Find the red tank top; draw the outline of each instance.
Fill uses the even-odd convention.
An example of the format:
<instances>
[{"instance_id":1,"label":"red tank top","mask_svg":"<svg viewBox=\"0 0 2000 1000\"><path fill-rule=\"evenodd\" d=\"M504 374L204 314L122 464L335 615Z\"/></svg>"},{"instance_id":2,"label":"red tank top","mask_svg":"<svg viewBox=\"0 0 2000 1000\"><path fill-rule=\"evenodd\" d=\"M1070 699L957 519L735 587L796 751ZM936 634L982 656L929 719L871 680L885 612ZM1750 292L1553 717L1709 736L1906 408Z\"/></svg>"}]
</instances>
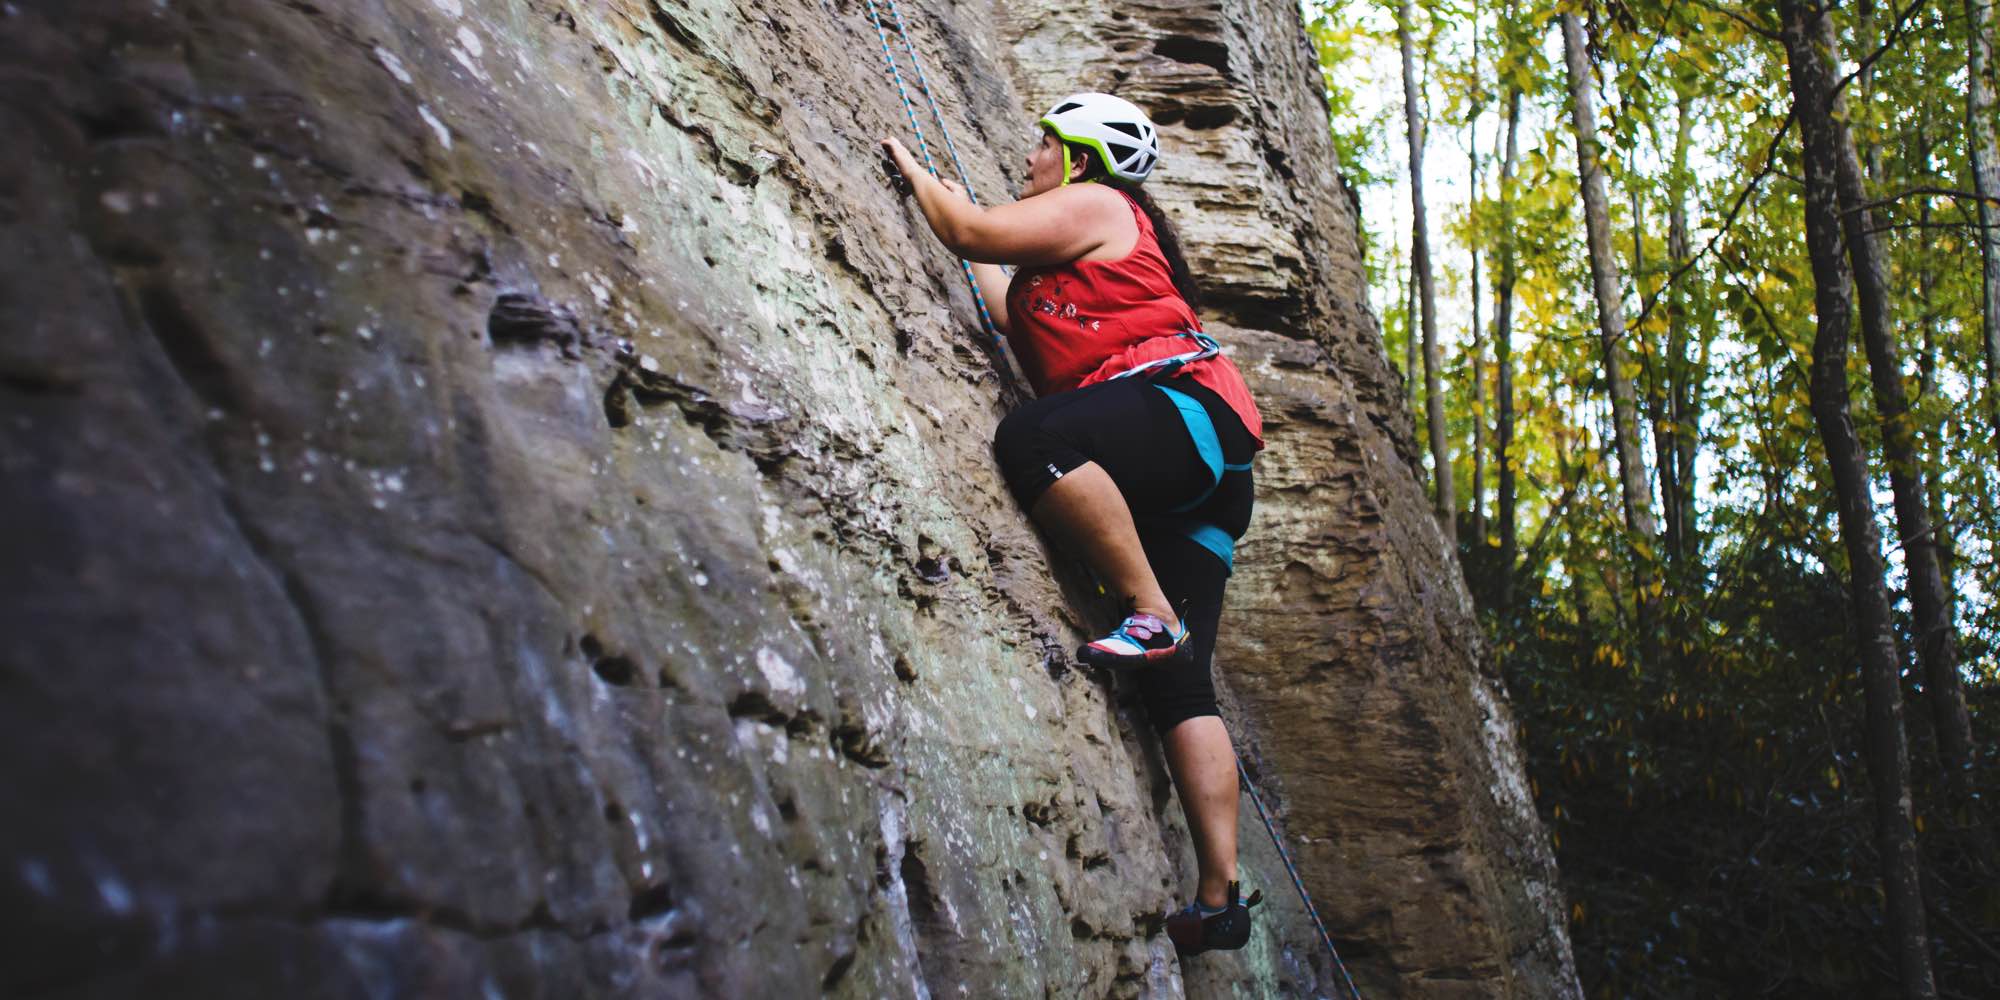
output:
<instances>
[{"instance_id":1,"label":"red tank top","mask_svg":"<svg viewBox=\"0 0 2000 1000\"><path fill-rule=\"evenodd\" d=\"M1201 329L1197 318L1172 284L1172 274L1150 221L1131 196L1122 193L1133 213L1140 234L1133 249L1125 258L1109 261L1076 261L1061 265L1020 268L1014 276L1007 297L1010 330L1007 339L1038 396L1045 396L1102 382L1147 362L1200 349L1183 331ZM1227 357L1219 356L1187 364L1180 372L1216 393L1235 412L1261 449L1263 445L1261 417L1238 370Z\"/></svg>"}]
</instances>

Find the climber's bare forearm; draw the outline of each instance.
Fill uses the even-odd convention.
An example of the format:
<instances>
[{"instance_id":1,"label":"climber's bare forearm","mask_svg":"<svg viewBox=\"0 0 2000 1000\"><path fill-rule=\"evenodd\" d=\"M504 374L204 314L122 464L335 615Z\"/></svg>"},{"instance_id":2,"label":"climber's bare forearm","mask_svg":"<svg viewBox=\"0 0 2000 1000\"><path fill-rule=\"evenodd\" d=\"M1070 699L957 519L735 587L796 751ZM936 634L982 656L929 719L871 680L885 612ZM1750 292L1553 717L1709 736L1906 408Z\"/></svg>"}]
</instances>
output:
<instances>
[{"instance_id":1,"label":"climber's bare forearm","mask_svg":"<svg viewBox=\"0 0 2000 1000\"><path fill-rule=\"evenodd\" d=\"M987 309L995 325L1003 335L1010 331L1006 300L1012 277L998 265L973 262L971 268Z\"/></svg>"}]
</instances>

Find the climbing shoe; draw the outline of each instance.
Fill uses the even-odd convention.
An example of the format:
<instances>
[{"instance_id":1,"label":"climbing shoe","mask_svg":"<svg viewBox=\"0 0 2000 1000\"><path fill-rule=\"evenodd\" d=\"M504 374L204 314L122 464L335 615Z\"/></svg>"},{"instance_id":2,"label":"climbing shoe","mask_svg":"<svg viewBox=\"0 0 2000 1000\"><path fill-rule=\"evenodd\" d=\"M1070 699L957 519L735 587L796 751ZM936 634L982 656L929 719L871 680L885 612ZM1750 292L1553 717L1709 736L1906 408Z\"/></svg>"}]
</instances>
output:
<instances>
[{"instance_id":1,"label":"climbing shoe","mask_svg":"<svg viewBox=\"0 0 2000 1000\"><path fill-rule=\"evenodd\" d=\"M1249 909L1261 904L1261 890L1252 893L1247 900L1239 900L1239 883L1230 882L1226 906L1219 908L1208 908L1197 900L1167 918L1166 925L1169 936L1182 959L1211 950L1236 950L1242 948L1249 939L1252 924Z\"/></svg>"},{"instance_id":2,"label":"climbing shoe","mask_svg":"<svg viewBox=\"0 0 2000 1000\"><path fill-rule=\"evenodd\" d=\"M1110 667L1134 667L1164 664L1186 655L1191 649L1190 633L1183 622L1178 634L1169 629L1163 621L1154 615L1139 613L1126 618L1117 629L1105 637L1080 647L1077 654L1080 661L1087 664Z\"/></svg>"}]
</instances>

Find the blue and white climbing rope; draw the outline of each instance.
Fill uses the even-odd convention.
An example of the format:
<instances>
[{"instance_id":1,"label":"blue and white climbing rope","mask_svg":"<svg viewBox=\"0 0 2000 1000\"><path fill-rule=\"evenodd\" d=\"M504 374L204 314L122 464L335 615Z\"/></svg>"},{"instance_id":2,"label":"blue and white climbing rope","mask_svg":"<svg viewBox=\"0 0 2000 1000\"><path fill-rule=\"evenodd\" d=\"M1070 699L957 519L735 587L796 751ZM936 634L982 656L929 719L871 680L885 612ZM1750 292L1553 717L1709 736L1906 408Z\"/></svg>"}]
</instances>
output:
<instances>
[{"instance_id":1,"label":"blue and white climbing rope","mask_svg":"<svg viewBox=\"0 0 2000 1000\"><path fill-rule=\"evenodd\" d=\"M941 110L933 95L913 41L905 25L897 0L887 0L890 13L894 20L920 87L939 129L939 134L967 196L975 206L979 203L969 177L956 150Z\"/></svg>"},{"instance_id":2,"label":"blue and white climbing rope","mask_svg":"<svg viewBox=\"0 0 2000 1000\"><path fill-rule=\"evenodd\" d=\"M942 113L930 89L913 44L895 0L887 0L895 21L897 30L907 51L915 74L967 196L976 205L978 201L951 139ZM926 170L935 177L941 176L931 157L929 147L895 59L875 0L865 0L867 11L878 36L887 69L896 87L915 135ZM998 349L1004 350L1004 343L987 307L970 263L961 260L962 269L983 324Z\"/></svg>"},{"instance_id":3,"label":"blue and white climbing rope","mask_svg":"<svg viewBox=\"0 0 2000 1000\"><path fill-rule=\"evenodd\" d=\"M1362 999L1341 959L1301 879L1243 765L1239 756L1237 766L1244 790L1248 793L1304 905L1350 996L1355 1000Z\"/></svg>"}]
</instances>

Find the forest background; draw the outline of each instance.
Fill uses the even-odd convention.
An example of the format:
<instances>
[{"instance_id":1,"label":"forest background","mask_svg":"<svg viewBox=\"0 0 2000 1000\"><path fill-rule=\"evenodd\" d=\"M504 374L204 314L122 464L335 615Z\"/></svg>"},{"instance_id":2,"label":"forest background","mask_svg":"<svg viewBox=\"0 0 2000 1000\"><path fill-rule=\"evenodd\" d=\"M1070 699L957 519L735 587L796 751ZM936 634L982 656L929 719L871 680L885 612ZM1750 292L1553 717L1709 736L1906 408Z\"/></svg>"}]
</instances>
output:
<instances>
[{"instance_id":1,"label":"forest background","mask_svg":"<svg viewBox=\"0 0 2000 1000\"><path fill-rule=\"evenodd\" d=\"M1996 155L1991 2L1734 3L1694 0L1551 4L1545 0L1413 0L1394 5L1305 1L1345 172L1362 207L1374 303L1417 414L1439 518L1452 526L1493 647L1523 721L1537 803L1557 849L1583 983L1589 996L2000 996L2000 886L1994 846L1995 723L2000 720L2000 472L2000 155Z\"/></svg>"}]
</instances>

